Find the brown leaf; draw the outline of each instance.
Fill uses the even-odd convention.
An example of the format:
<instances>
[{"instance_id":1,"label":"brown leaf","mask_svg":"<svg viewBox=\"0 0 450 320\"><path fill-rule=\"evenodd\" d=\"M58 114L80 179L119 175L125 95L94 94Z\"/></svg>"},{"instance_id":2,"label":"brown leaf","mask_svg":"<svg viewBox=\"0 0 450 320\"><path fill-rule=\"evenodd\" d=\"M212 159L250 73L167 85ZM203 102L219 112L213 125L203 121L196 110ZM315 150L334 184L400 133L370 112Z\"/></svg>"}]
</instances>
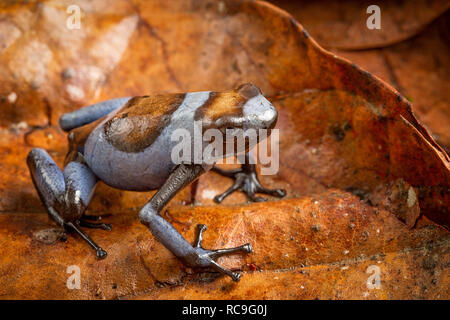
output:
<instances>
[{"instance_id":1,"label":"brown leaf","mask_svg":"<svg viewBox=\"0 0 450 320\"><path fill-rule=\"evenodd\" d=\"M381 185L372 193L368 195L368 200L371 204L384 209L393 213L410 228L414 227L418 218L419 218L420 212L417 195L418 191L401 179L396 180L398 181L392 181L385 185Z\"/></svg>"},{"instance_id":2,"label":"brown leaf","mask_svg":"<svg viewBox=\"0 0 450 320\"><path fill-rule=\"evenodd\" d=\"M433 223L449 228L450 166L448 156L411 113L411 104L390 86L353 64L319 47L298 22L283 11L267 3L251 1L105 1L77 1L83 10L82 29L67 30L65 7L46 0L24 6L4 5L0 7L2 40L0 48L1 109L5 110L0 135L0 211L0 296L7 298L181 298L448 298L448 232ZM245 272L241 283L235 284L213 273L187 269L139 223L137 213L153 193L120 192L100 183L88 214L111 213L104 220L114 225L110 233L97 230L87 231L110 253L105 260L96 261L93 253L79 238L70 236L63 243L47 231L54 226L45 215L26 168L25 158L31 147L45 147L61 166L67 148L64 135L57 126L58 116L83 105L113 97L168 92L229 89L245 82L255 82L279 109L280 149L280 170L277 175L261 177L266 185L287 188L288 199L248 205L241 194L233 194L221 205L212 205L211 197L231 182L212 173L201 177L195 196L195 205L181 206L193 200L189 188L180 193L163 214L189 241L193 240L196 223L209 225L204 247L214 248L251 242L255 249L254 255L223 258L222 264ZM67 268L78 264L82 273L82 290L66 289ZM381 291L372 291L367 286L367 267L380 266L382 274ZM404 198L404 191L412 188L417 197L412 210L407 209L409 197ZM395 214L410 226L416 221L419 208L424 216L410 230ZM398 195L390 202L386 195L393 190Z\"/></svg>"},{"instance_id":3,"label":"brown leaf","mask_svg":"<svg viewBox=\"0 0 450 320\"><path fill-rule=\"evenodd\" d=\"M415 37L409 40L382 49L363 51L336 51L336 53L353 61L365 69L388 81L413 103L413 111L424 125L431 130L434 138L449 152L450 148L450 109L448 105L450 98L450 84L448 80L448 75L450 71L450 66L448 54L449 48L448 26L450 22L450 13L446 13Z\"/></svg>"},{"instance_id":4,"label":"brown leaf","mask_svg":"<svg viewBox=\"0 0 450 320\"><path fill-rule=\"evenodd\" d=\"M356 50L385 47L408 39L420 32L435 19L448 10L450 6L449 1L439 0L428 1L424 0L403 2L399 1L371 1L331 0L307 1L271 0L271 2L292 14L311 34L320 44L328 48L348 50ZM368 29L365 23L374 12L367 13L367 8L375 3L380 9L380 15L381 29Z\"/></svg>"}]
</instances>

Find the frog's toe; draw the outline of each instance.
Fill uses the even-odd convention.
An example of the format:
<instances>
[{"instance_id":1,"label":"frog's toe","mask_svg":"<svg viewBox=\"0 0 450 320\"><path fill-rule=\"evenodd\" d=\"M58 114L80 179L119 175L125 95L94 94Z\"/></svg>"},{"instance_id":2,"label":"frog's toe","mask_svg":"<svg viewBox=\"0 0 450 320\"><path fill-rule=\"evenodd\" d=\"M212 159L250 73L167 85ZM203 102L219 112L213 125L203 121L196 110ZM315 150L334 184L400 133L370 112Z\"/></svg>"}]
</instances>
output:
<instances>
[{"instance_id":1,"label":"frog's toe","mask_svg":"<svg viewBox=\"0 0 450 320\"><path fill-rule=\"evenodd\" d=\"M82 220L91 221L98 221L102 220L102 216L100 215L89 215L83 214L81 218Z\"/></svg>"},{"instance_id":2,"label":"frog's toe","mask_svg":"<svg viewBox=\"0 0 450 320\"><path fill-rule=\"evenodd\" d=\"M84 220L86 219L81 219L79 222L80 226L88 228L99 229L110 231L112 230L112 226L111 224L103 223L94 223Z\"/></svg>"},{"instance_id":3,"label":"frog's toe","mask_svg":"<svg viewBox=\"0 0 450 320\"><path fill-rule=\"evenodd\" d=\"M241 276L241 274L237 272L234 272L226 268L225 268L213 260L211 262L211 267L212 267L216 270L231 277L233 281L237 282L240 280Z\"/></svg>"},{"instance_id":4,"label":"frog's toe","mask_svg":"<svg viewBox=\"0 0 450 320\"><path fill-rule=\"evenodd\" d=\"M201 266L204 267L211 267L216 270L231 277L236 282L240 280L241 276L239 273L230 270L225 268L216 262L215 260L220 257L225 255L237 253L241 252L244 253L252 253L253 249L250 243L245 244L237 247L220 249L209 250L202 248L203 232L207 229L206 225L200 224L197 225L198 231L197 237L194 244L194 248L199 256L200 260L202 261Z\"/></svg>"},{"instance_id":5,"label":"frog's toe","mask_svg":"<svg viewBox=\"0 0 450 320\"><path fill-rule=\"evenodd\" d=\"M102 259L106 258L107 254L107 252L105 251L93 240L81 229L78 221L73 222L69 221L70 222L64 222L63 226L66 230L75 232L84 240L96 251L96 255L98 259Z\"/></svg>"},{"instance_id":6,"label":"frog's toe","mask_svg":"<svg viewBox=\"0 0 450 320\"><path fill-rule=\"evenodd\" d=\"M107 252L103 250L103 249L99 247L99 248L96 249L96 255L98 259L105 259L107 256Z\"/></svg>"}]
</instances>

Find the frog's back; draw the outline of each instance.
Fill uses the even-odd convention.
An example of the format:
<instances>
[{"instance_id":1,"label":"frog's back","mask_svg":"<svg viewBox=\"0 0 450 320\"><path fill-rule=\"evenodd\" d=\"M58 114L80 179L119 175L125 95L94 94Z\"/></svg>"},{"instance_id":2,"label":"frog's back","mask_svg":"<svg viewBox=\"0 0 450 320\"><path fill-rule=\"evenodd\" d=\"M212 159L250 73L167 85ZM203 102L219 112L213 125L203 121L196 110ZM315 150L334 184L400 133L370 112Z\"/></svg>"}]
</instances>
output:
<instances>
[{"instance_id":1,"label":"frog's back","mask_svg":"<svg viewBox=\"0 0 450 320\"><path fill-rule=\"evenodd\" d=\"M171 158L171 152L174 143L171 139L172 132L178 128L193 126L194 121L194 114L196 109L204 104L209 96L209 92L195 92L184 94L171 94L136 97L129 100L125 105L109 115L99 123L87 138L84 148L84 155L87 162L96 175L107 184L120 189L142 191L156 189L162 185L175 166Z\"/></svg>"}]
</instances>

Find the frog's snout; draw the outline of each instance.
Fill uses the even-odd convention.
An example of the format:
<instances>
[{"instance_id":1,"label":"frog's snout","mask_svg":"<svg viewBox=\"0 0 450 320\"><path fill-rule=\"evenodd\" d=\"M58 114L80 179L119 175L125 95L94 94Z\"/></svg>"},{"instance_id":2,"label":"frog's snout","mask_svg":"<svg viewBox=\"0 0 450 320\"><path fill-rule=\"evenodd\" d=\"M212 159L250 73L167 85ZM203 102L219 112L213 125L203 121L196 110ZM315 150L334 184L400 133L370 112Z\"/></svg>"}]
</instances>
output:
<instances>
[{"instance_id":1,"label":"frog's snout","mask_svg":"<svg viewBox=\"0 0 450 320\"><path fill-rule=\"evenodd\" d=\"M244 106L243 112L246 122L247 128L252 128L257 130L262 129L272 129L276 124L278 116L278 113L274 106L261 94L260 94L247 101L247 102Z\"/></svg>"},{"instance_id":2,"label":"frog's snout","mask_svg":"<svg viewBox=\"0 0 450 320\"><path fill-rule=\"evenodd\" d=\"M277 121L278 115L277 110L270 103L270 108L269 108L261 115L259 115L259 121L261 125L262 129L271 129L275 127Z\"/></svg>"}]
</instances>

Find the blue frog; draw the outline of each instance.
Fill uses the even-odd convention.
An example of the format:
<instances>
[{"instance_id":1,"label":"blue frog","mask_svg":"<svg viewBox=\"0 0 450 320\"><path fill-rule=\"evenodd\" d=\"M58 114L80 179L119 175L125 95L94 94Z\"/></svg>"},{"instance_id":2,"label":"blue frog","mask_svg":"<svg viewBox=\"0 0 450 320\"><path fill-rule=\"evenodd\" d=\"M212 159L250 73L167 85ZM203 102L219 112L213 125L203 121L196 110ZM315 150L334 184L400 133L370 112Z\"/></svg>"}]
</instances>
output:
<instances>
[{"instance_id":1,"label":"blue frog","mask_svg":"<svg viewBox=\"0 0 450 320\"><path fill-rule=\"evenodd\" d=\"M238 252L252 253L252 246L248 244L233 248L209 250L202 247L202 234L206 229L206 225L198 225L197 238L193 246L166 220L159 214L165 205L183 188L211 169L220 174L235 179L234 185L213 199L219 203L227 196L237 190L243 190L251 201L262 201L267 200L254 194L263 193L278 197L284 197L286 193L283 189L267 189L260 184L256 171L256 165L248 163L248 152L240 169L226 171L207 163L173 163L171 153L175 143L171 137L174 130L182 128L191 133L200 122L203 131L214 127L225 136L226 130L273 129L277 120L277 111L254 84L243 84L236 89L223 92L213 92L209 91L119 98L105 101L63 115L60 119L60 126L68 133L69 149L62 172L46 151L37 147L28 153L27 162L34 185L51 218L68 232L76 232L95 250L98 258L105 258L108 254L82 231L81 227L112 229L110 224L91 222L95 218L84 214L92 198L97 182L101 181L117 189L143 191L158 190L139 213L140 221L151 231L153 235L187 266L212 268L229 276L235 281L239 281L240 274L225 268L216 262L217 257ZM250 146L244 145L245 150L232 149L234 153L247 152ZM224 145L230 140L224 139ZM223 153L223 157L231 155Z\"/></svg>"}]
</instances>

